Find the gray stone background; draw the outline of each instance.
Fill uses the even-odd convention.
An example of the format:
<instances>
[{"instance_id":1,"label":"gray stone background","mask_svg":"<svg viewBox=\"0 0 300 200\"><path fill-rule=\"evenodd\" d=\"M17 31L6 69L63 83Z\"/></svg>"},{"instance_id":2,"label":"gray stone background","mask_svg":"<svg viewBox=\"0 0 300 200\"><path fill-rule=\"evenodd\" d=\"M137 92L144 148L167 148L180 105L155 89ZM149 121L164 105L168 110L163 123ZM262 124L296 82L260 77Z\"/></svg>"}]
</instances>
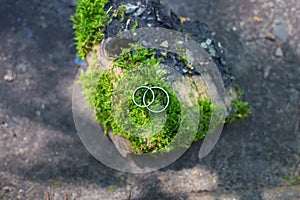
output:
<instances>
[{"instance_id":1,"label":"gray stone background","mask_svg":"<svg viewBox=\"0 0 300 200\"><path fill-rule=\"evenodd\" d=\"M74 47L72 26L69 18L74 12L74 0L34 0L22 1L0 0L0 180L0 199L160 199L300 199L299 175L300 167L299 145L300 98L300 1L265 0L188 0L184 1L174 0L163 1L179 15L207 23L226 50L228 62L237 77L237 81L245 91L245 98L250 102L253 114L245 120L226 126L218 143L212 152L202 160L197 159L199 144L195 144L176 162L164 169L146 174L132 174L116 171L101 164L88 153L80 141L73 122L71 106L72 88L77 70L74 60L76 52Z\"/></svg>"}]
</instances>

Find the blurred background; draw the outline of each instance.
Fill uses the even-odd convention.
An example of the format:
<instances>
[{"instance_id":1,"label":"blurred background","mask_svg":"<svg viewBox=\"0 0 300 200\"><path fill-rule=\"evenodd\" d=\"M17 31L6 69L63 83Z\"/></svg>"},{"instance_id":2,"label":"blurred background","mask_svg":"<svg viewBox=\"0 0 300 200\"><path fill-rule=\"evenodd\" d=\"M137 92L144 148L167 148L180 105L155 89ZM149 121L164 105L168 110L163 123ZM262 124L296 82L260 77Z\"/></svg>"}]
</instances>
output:
<instances>
[{"instance_id":1,"label":"blurred background","mask_svg":"<svg viewBox=\"0 0 300 200\"><path fill-rule=\"evenodd\" d=\"M177 161L164 169L146 174L129 174L110 169L93 158L83 146L76 132L71 109L72 87L80 61L76 57L72 26L70 19L75 10L75 0L26 0L0 0L0 181L0 199L176 199L295 199L300 198L300 71L300 1L296 0L285 1L281 0L213 0L162 0L162 2L180 16L206 23L226 50L228 64L233 70L238 82L245 91L245 99L250 102L252 113L247 119L226 126L217 144L211 153L200 161L198 157L199 145L195 144Z\"/></svg>"}]
</instances>

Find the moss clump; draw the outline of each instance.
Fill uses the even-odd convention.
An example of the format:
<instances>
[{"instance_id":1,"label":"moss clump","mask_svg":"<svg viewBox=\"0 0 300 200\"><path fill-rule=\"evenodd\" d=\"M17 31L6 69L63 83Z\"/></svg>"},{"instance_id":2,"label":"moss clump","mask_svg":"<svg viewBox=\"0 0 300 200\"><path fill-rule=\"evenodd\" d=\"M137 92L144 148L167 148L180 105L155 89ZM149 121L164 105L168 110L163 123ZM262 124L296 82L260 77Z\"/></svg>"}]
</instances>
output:
<instances>
[{"instance_id":1,"label":"moss clump","mask_svg":"<svg viewBox=\"0 0 300 200\"><path fill-rule=\"evenodd\" d=\"M131 143L132 148L135 153L155 152L164 148L170 143L175 136L179 126L178 126L181 119L181 109L180 104L174 92L169 89L167 84L163 79L163 73L158 73L159 60L153 59L153 50L143 49L139 50L135 49L134 50L126 53L121 56L119 61L128 58L126 63L130 63L130 65L122 65L123 63L117 67L124 68L132 70L125 71L121 78L118 81L118 85L115 89L115 93L117 101L114 105L114 114L117 126L112 127L113 133L128 139ZM160 117L150 116L150 112L145 108L141 108L133 104L132 93L135 88L140 85L149 86L147 87L158 86L164 88L169 95L170 103L166 110L166 121L162 125ZM155 100L151 106L157 107L166 105L166 99L164 94L160 93L155 93ZM138 103L142 102L143 91L138 91L135 95L137 104ZM125 113L128 107L129 115ZM146 97L146 101L151 99ZM140 57L142 53L144 57ZM119 86L124 86L126 90L122 87ZM134 126L131 125L133 121ZM136 58L141 58L141 60Z\"/></svg>"},{"instance_id":2,"label":"moss clump","mask_svg":"<svg viewBox=\"0 0 300 200\"><path fill-rule=\"evenodd\" d=\"M75 14L70 18L73 22L73 27L75 30L75 36L77 51L78 56L84 59L93 46L99 42L104 38L104 33L103 35L102 29L106 27L107 23L111 17L108 14L110 13L105 11L105 7L109 2L109 0L78 0L76 4L77 8Z\"/></svg>"},{"instance_id":3,"label":"moss clump","mask_svg":"<svg viewBox=\"0 0 300 200\"><path fill-rule=\"evenodd\" d=\"M96 112L96 120L103 125L105 133L112 130L112 134L116 134L130 140L133 152L138 154L142 153L151 152L153 153L168 146L169 144L175 136L178 129L181 118L180 114L181 112L180 104L174 92L169 89L167 83L163 80L162 73L157 74L158 67L162 59L155 59L155 51L152 49L145 49L140 47L137 47L124 50L119 58L114 62L114 66L125 70L121 78L114 74L113 69L101 73L97 68L90 67L89 71L81 74L79 81L82 85L87 100L91 106ZM123 99L118 99L119 104L115 104L114 111L112 109L114 89L113 82L119 82L123 86L123 82L127 82L129 86L132 84L140 83L149 87L156 86L164 88L170 96L170 102L168 107L166 110L166 119L165 124L162 129L149 137L138 134L139 130L151 123L154 128L157 122L151 120L148 109L137 107L133 102L131 93L125 94L124 101L129 100L129 121L125 120L120 123L114 116L118 113L121 115L126 114L122 108ZM138 70L142 74L148 74L152 81L144 81L142 76L132 76L131 71ZM157 94L156 99L157 102L153 102L153 106L161 104L165 105L166 101L165 96ZM127 125L133 123L136 125L135 129L128 129ZM139 102L139 97L135 100ZM127 119L126 115L125 117L120 119Z\"/></svg>"},{"instance_id":4,"label":"moss clump","mask_svg":"<svg viewBox=\"0 0 300 200\"><path fill-rule=\"evenodd\" d=\"M88 53L92 50L93 46L100 42L104 37L103 29L111 23L113 18L120 20L121 22L125 20L125 15L126 7L122 5L113 11L111 8L107 8L108 4L109 4L109 0L78 0L76 4L76 12L71 18L75 32L75 38L74 38L76 42L77 54L81 59L85 59ZM139 25L137 19L131 30L135 30ZM119 31L122 32L122 30Z\"/></svg>"},{"instance_id":5,"label":"moss clump","mask_svg":"<svg viewBox=\"0 0 300 200\"><path fill-rule=\"evenodd\" d=\"M170 90L167 83L164 81L162 72L158 72L158 68L163 59L156 59L155 57L157 52L153 49L146 49L140 46L134 46L123 50L121 54L113 63L113 68L109 70L102 72L95 67L90 66L88 71L81 74L79 81L82 84L86 99L90 104L92 109L96 110L96 120L102 124L105 133L111 130L113 135L118 135L127 139L131 142L131 147L133 152L138 154L143 153L154 153L165 148L168 150L168 146L176 135L181 121L185 117L181 115L181 106L176 96L175 92ZM149 112L146 108L141 108L135 105L132 99L132 91L129 89L127 94L123 88L118 87L124 85L128 88L143 85L148 87L157 86L164 88L170 96L170 103L166 111L166 120L162 128L155 132L155 127L158 122L152 119ZM199 123L197 132L193 141L197 141L205 137L210 127L212 113L218 109L213 103L211 99L207 97L201 100L198 97L199 117ZM238 97L232 101L232 112L230 116L226 121L231 123L237 119L241 119L247 116L250 112L247 102L242 101L243 91L239 87L238 92ZM159 93L155 99L159 102L154 102L154 105L165 104L166 100L164 95L159 96ZM141 134L145 127L152 127L154 133L149 136ZM113 72L116 67L122 70L122 76L118 76ZM113 103L113 96L119 93L124 93L123 96L117 96L117 103ZM137 97L136 102L142 102L142 94L136 93ZM144 80L145 73L151 78ZM119 86L114 85L118 82ZM130 126L134 123L134 127ZM126 112L127 108L129 113Z\"/></svg>"},{"instance_id":6,"label":"moss clump","mask_svg":"<svg viewBox=\"0 0 300 200\"><path fill-rule=\"evenodd\" d=\"M210 98L204 98L204 100L200 100L198 97L199 111L199 115L200 119L199 122L198 130L194 139L194 141L197 141L205 137L209 129L211 115L214 108L212 101Z\"/></svg>"},{"instance_id":7,"label":"moss clump","mask_svg":"<svg viewBox=\"0 0 300 200\"><path fill-rule=\"evenodd\" d=\"M233 99L231 102L231 112L229 116L226 120L227 123L231 123L237 120L239 120L243 119L249 115L250 113L251 115L251 110L249 107L249 103L243 100L244 91L237 85L235 85L235 88L237 92L237 98Z\"/></svg>"},{"instance_id":8,"label":"moss clump","mask_svg":"<svg viewBox=\"0 0 300 200\"><path fill-rule=\"evenodd\" d=\"M111 117L111 99L113 92L113 86L111 81L113 78L112 74L108 71L104 72L100 72L99 70L93 68L86 72L82 72L80 76L78 81L82 86L83 92L84 90L85 97L89 104L92 109L96 111L96 120L102 123L106 133L112 125L113 121Z\"/></svg>"},{"instance_id":9,"label":"moss clump","mask_svg":"<svg viewBox=\"0 0 300 200\"><path fill-rule=\"evenodd\" d=\"M114 61L113 66L123 69L123 76L120 77L115 74L113 69L104 72L99 70L95 67L89 66L89 70L81 74L79 81L81 84L86 98L92 109L96 111L96 120L102 124L105 133L110 131L129 140L134 153L138 153L156 152L167 147L175 136L180 125L180 121L186 116L181 116L181 107L174 91L169 90L167 83L163 81L161 74L157 74L157 68L164 59L156 59L157 55L155 50L151 49L146 49L139 46L132 46L132 48L124 49L119 58ZM130 85L138 82L149 87L154 86L159 86L165 89L170 96L170 103L166 111L167 118L162 129L149 137L138 135L137 132L154 123L147 109L138 107L133 103L131 95L125 96L129 102L128 107L130 120L121 122L115 117L112 109L113 97L116 88L114 84L120 81L128 81ZM110 0L77 0L77 6L76 13L71 17L75 31L75 37L78 56L85 60L88 53L92 50L93 46L100 42L104 37L103 29L110 24L114 17L124 22L126 6L121 6L114 10L107 9ZM217 108L210 98L198 99L200 121L194 141L197 141L205 137L210 127L212 114ZM226 119L226 123L231 123L238 119L242 119L250 114L249 103L242 101L243 91L237 86L238 97L231 102L232 111L229 117ZM133 70L140 70L144 73L148 73L152 77L152 81L144 82L137 77L128 72ZM165 98L158 96L154 99L158 100L157 104L165 104ZM136 130L124 128L127 124L135 124ZM131 28L133 32L139 25L139 21L135 19L135 23ZM182 56L181 60L187 67L188 65L186 58ZM176 51L185 52L183 48L179 45ZM121 107L117 107L121 112L125 110Z\"/></svg>"},{"instance_id":10,"label":"moss clump","mask_svg":"<svg viewBox=\"0 0 300 200\"><path fill-rule=\"evenodd\" d=\"M145 49L144 47L137 45L132 45L131 48L127 48L123 50L120 56L116 59L114 63L113 62L114 67L119 67L126 70L131 70L136 68L139 66L146 65L150 66L150 65L154 66L158 66L163 60L163 58L159 59L155 59L156 51L153 49Z\"/></svg>"}]
</instances>

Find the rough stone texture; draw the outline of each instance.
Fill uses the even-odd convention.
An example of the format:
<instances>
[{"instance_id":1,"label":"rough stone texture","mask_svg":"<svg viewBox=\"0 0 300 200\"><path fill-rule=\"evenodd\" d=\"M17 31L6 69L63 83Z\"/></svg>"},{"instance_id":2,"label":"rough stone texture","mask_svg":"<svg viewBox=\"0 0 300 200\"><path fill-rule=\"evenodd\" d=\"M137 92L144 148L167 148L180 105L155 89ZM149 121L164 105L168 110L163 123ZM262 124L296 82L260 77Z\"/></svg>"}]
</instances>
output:
<instances>
[{"instance_id":1,"label":"rough stone texture","mask_svg":"<svg viewBox=\"0 0 300 200\"><path fill-rule=\"evenodd\" d=\"M281 187L270 189L263 192L262 193L262 198L265 200L272 200L276 199L289 200L293 200L300 199L300 187L298 184L297 186Z\"/></svg>"},{"instance_id":2,"label":"rough stone texture","mask_svg":"<svg viewBox=\"0 0 300 200\"><path fill-rule=\"evenodd\" d=\"M223 199L262 199L268 190L273 190L284 185L299 185L295 178L299 175L300 168L299 163L299 128L300 58L299 18L300 2L296 0L283 1L243 0L238 1L228 0L169 0L169 6L182 16L198 19L208 24L209 29L214 31L225 49L228 65L232 67L239 83L245 89L246 99L250 101L253 114L245 120L226 126L217 145L209 155L200 161L197 156L200 144L193 145L185 155L166 169L143 175L123 173L108 168L91 157L78 138L72 119L71 105L72 85L75 78L76 68L73 62L75 54L72 38L72 31L69 15L74 12L73 1L46 0L42 1L37 0L19 1L2 0L0 10L0 125L0 199L43 199L47 191L51 199L63 199L66 193L70 199ZM276 18L288 23L289 36L286 42L272 36ZM12 82L6 82L3 78L8 69L15 69L18 78ZM282 47L284 57L275 57L274 53L277 47ZM254 14L264 20L260 22L253 20ZM18 70L21 65L26 67L25 73ZM292 186L283 189L290 192ZM173 192L175 187L180 193ZM215 178L216 184L209 178ZM263 75L269 70L268 76ZM190 189L186 183L191 183Z\"/></svg>"}]
</instances>

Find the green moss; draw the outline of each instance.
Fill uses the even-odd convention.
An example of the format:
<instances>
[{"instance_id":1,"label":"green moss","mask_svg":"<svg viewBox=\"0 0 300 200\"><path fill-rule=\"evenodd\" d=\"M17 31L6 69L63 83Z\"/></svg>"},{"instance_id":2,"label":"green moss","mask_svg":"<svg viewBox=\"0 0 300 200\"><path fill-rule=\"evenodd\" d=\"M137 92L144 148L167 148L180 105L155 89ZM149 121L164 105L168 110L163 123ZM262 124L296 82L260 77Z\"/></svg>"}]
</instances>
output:
<instances>
[{"instance_id":1,"label":"green moss","mask_svg":"<svg viewBox=\"0 0 300 200\"><path fill-rule=\"evenodd\" d=\"M180 112L180 104L174 92L169 89L167 83L163 80L162 73L157 74L157 69L161 61L154 58L156 52L152 49L146 49L138 47L124 50L120 57L114 62L114 65L126 70L121 78L114 75L113 70L109 70L101 73L97 68L90 68L88 72L80 74L79 82L81 84L87 100L91 106L96 112L96 120L103 125L105 133L112 130L112 134L116 134L125 138L131 141L131 145L134 152L138 154L148 152L155 152L167 146L172 140L176 134L181 119ZM131 93L125 94L124 99L117 99L122 103L114 104L114 112L112 109L112 98L114 94L113 91L118 89L113 87L112 81L119 82L121 86L125 82L129 85L139 83L150 87L153 86L159 86L165 89L169 95L170 101L168 108L166 110L166 122L162 129L150 137L142 136L139 131L151 123L154 130L157 123L158 122L149 117L149 110L135 106L132 100ZM125 113L123 107L122 101L126 102L129 99L129 120L121 120L128 118L121 116L127 114ZM153 105L166 104L164 95L158 95ZM151 77L151 81L145 81L142 76L132 76L132 71L137 71L144 75L145 74ZM114 117L117 112L120 115L121 123ZM133 129L128 128L133 123L137 126Z\"/></svg>"},{"instance_id":2,"label":"green moss","mask_svg":"<svg viewBox=\"0 0 300 200\"><path fill-rule=\"evenodd\" d=\"M104 34L102 30L106 27L112 22L113 18L116 18L122 22L125 18L125 14L126 8L125 6L120 6L112 12L111 8L106 8L110 0L78 0L76 4L76 12L71 18L75 32L75 38L74 38L76 42L77 54L80 58L85 59L88 53L92 50L93 46L99 43L104 38ZM139 25L137 19L131 30L135 30ZM121 30L118 32L120 33L123 31Z\"/></svg>"},{"instance_id":3,"label":"green moss","mask_svg":"<svg viewBox=\"0 0 300 200\"><path fill-rule=\"evenodd\" d=\"M109 12L106 12L105 9L106 6L109 2L109 0L78 0L76 4L76 13L70 18L73 22L73 27L75 31L75 37L77 49L77 54L83 59L85 59L87 54L92 48L96 44L101 41L104 37L102 30L107 24L107 23L111 17L109 16Z\"/></svg>"},{"instance_id":4,"label":"green moss","mask_svg":"<svg viewBox=\"0 0 300 200\"><path fill-rule=\"evenodd\" d=\"M213 108L213 104L211 99L210 98L206 98L203 100L198 99L199 109L199 117L200 117L198 129L196 136L195 135L194 141L197 141L205 137L208 131L210 123L210 119L212 114Z\"/></svg>"},{"instance_id":5,"label":"green moss","mask_svg":"<svg viewBox=\"0 0 300 200\"><path fill-rule=\"evenodd\" d=\"M114 63L113 65L122 68L122 69L131 70L141 65L159 65L163 60L162 58L157 60L155 57L156 51L153 49L146 49L143 47L136 45L132 45L131 48L123 49L121 54L118 58Z\"/></svg>"},{"instance_id":6,"label":"green moss","mask_svg":"<svg viewBox=\"0 0 300 200\"><path fill-rule=\"evenodd\" d=\"M134 89L138 85L144 85L148 87L157 86L164 88L170 96L170 102L166 112L167 117L164 125L161 130L157 131L157 125L161 119L150 118L148 109L136 107L133 102L131 96L132 91L130 91L124 95L130 98L129 106L129 116L131 117L131 121L138 125L131 129L129 124L128 126L127 116L121 117L121 121L115 124L122 124L122 128L117 126L113 127L115 133L131 141L132 147L135 153L155 152L162 149L167 146L175 136L178 129L178 126L181 119L180 112L180 104L174 92L169 89L167 84L163 79L163 73L158 73L158 67L162 59L155 59L155 51L152 49L144 49L143 47L133 46L133 48L124 50L120 57L115 61L114 65L129 71L125 73L119 81L121 85L127 84L127 88L132 88L129 86L134 85ZM157 102L153 102L153 106L161 104L165 106L166 102L165 96L157 94L156 99ZM120 115L126 114L122 108L127 106L122 106L122 100L118 99L119 104L114 106L117 111L120 107ZM151 136L141 134L144 127L152 133ZM141 95L136 98L137 103L141 101ZM149 77L149 79L145 79L145 77ZM122 88L120 92L123 92Z\"/></svg>"},{"instance_id":7,"label":"green moss","mask_svg":"<svg viewBox=\"0 0 300 200\"><path fill-rule=\"evenodd\" d=\"M88 73L82 72L78 81L82 86L86 99L92 109L96 111L96 120L102 123L104 128L105 134L111 128L114 121L111 115L111 100L113 92L113 86L111 81L113 78L113 74L108 71L102 73L94 67Z\"/></svg>"},{"instance_id":8,"label":"green moss","mask_svg":"<svg viewBox=\"0 0 300 200\"><path fill-rule=\"evenodd\" d=\"M136 19L134 24L132 28L132 32L133 32L138 28L139 24L138 20Z\"/></svg>"},{"instance_id":9,"label":"green moss","mask_svg":"<svg viewBox=\"0 0 300 200\"><path fill-rule=\"evenodd\" d=\"M139 127L143 127L150 123L151 122L149 118L150 117L149 114L148 110L145 108L138 107L132 102L134 101L130 101L129 108L129 115L131 122L135 124ZM138 103L141 104L142 106L142 103Z\"/></svg>"},{"instance_id":10,"label":"green moss","mask_svg":"<svg viewBox=\"0 0 300 200\"><path fill-rule=\"evenodd\" d=\"M237 92L237 98L236 98L232 100L231 105L232 110L229 117L226 120L227 123L231 123L237 120L243 119L249 115L250 113L251 115L251 110L249 107L249 103L244 101L243 100L244 91L237 85L235 85L235 88Z\"/></svg>"},{"instance_id":11,"label":"green moss","mask_svg":"<svg viewBox=\"0 0 300 200\"><path fill-rule=\"evenodd\" d=\"M145 49L144 47L133 45L131 48L123 49L122 53L113 63L113 68L104 72L99 71L96 67L90 66L88 71L81 74L79 81L81 84L87 100L91 106L96 112L96 120L103 125L105 134L109 131L130 141L133 152L138 154L151 152L151 154L163 149L170 150L168 146L176 135L181 122L186 116L181 116L181 105L176 96L175 92L169 89L168 84L164 81L163 74L158 68L163 59L155 59L156 51L153 49ZM150 87L155 86L159 86L165 89L170 97L170 103L166 111L166 118L162 127L156 125L162 120L153 118L146 108L141 108L135 105L132 99L132 93L135 88L140 85L144 85ZM219 107L214 106L210 98L205 98L201 100L198 98L199 127L193 141L197 141L205 137L211 125L211 119L212 113ZM250 113L247 102L242 102L243 91L239 89L237 98L232 102L233 110L229 118L225 122L232 122L237 119L242 119ZM166 104L165 96L157 94L155 105ZM117 67L123 70L121 77L114 74L114 69ZM142 94L137 94L136 102L141 102ZM143 135L146 129L151 131L151 135ZM181 145L185 145L183 141Z\"/></svg>"},{"instance_id":12,"label":"green moss","mask_svg":"<svg viewBox=\"0 0 300 200\"><path fill-rule=\"evenodd\" d=\"M125 14L126 8L125 6L119 6L118 9L115 10L112 16L113 17L117 18L118 17L120 18L118 19L122 22L123 22L125 18Z\"/></svg>"},{"instance_id":13,"label":"green moss","mask_svg":"<svg viewBox=\"0 0 300 200\"><path fill-rule=\"evenodd\" d=\"M131 119L137 126L132 128L128 128L126 119L122 121L122 128L117 126L113 127L115 133L131 141L133 150L136 153L155 152L162 149L167 146L172 140L175 136L178 129L181 118L180 114L181 110L179 102L177 99L175 94L171 91L161 82L161 83L150 84L146 85L150 87L153 85L163 87L168 93L170 97L170 103L166 111L166 120L164 125L161 130L157 130L157 126L159 118L150 118L148 110L140 108L136 106L132 103L132 99L130 99L130 103L129 110ZM144 127L149 131L149 129L152 134L148 136L147 134L143 135L141 133ZM165 103L164 98L159 96L155 98L163 104Z\"/></svg>"}]
</instances>

